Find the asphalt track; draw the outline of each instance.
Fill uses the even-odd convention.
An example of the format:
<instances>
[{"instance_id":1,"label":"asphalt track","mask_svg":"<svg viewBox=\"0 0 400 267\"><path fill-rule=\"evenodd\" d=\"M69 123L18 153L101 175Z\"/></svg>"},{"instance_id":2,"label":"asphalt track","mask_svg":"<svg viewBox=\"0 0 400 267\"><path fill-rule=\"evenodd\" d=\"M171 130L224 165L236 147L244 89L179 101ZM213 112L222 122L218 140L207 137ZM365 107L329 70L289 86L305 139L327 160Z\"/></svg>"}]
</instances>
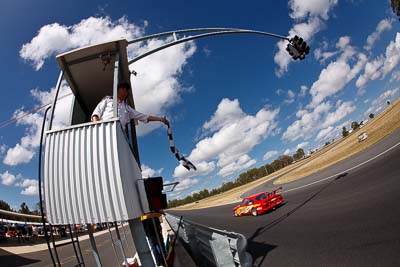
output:
<instances>
[{"instance_id":1,"label":"asphalt track","mask_svg":"<svg viewBox=\"0 0 400 267\"><path fill-rule=\"evenodd\" d=\"M400 266L400 128L394 133L368 149L315 174L300 180L283 185L283 195L287 203L276 210L257 217L252 216L236 218L232 216L232 209L235 204L191 211L175 211L171 213L208 226L243 233L248 238L248 249L255 260L255 266ZM270 181L250 192L268 191L275 187Z\"/></svg>"}]
</instances>

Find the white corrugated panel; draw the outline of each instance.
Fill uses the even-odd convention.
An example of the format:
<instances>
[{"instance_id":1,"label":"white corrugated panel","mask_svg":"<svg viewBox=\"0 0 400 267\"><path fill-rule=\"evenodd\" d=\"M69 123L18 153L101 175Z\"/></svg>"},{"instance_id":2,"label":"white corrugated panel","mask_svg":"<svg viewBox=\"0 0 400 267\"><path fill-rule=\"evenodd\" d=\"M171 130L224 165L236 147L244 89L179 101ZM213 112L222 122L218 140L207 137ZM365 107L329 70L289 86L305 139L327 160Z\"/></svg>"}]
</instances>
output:
<instances>
[{"instance_id":1,"label":"white corrugated panel","mask_svg":"<svg viewBox=\"0 0 400 267\"><path fill-rule=\"evenodd\" d=\"M44 173L44 193L47 218L51 224L71 224L109 222L125 220L140 217L148 208L147 200L142 202L141 199L146 199L143 184L141 180L141 171L131 151L126 138L118 120L112 120L96 123L90 123L67 128L62 130L52 131L46 133Z\"/></svg>"}]
</instances>

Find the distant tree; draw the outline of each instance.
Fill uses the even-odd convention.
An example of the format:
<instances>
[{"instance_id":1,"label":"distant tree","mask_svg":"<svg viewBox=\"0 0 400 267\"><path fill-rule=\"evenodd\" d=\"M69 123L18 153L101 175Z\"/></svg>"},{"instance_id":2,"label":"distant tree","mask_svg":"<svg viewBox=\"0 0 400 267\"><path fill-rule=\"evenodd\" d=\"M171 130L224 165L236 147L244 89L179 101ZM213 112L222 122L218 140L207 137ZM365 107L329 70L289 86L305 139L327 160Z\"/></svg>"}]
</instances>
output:
<instances>
[{"instance_id":1,"label":"distant tree","mask_svg":"<svg viewBox=\"0 0 400 267\"><path fill-rule=\"evenodd\" d=\"M11 207L10 206L6 201L2 200L0 200L0 209L8 211L12 211Z\"/></svg>"},{"instance_id":2,"label":"distant tree","mask_svg":"<svg viewBox=\"0 0 400 267\"><path fill-rule=\"evenodd\" d=\"M342 131L342 136L344 137L348 136L349 132L347 130L345 126L343 126Z\"/></svg>"},{"instance_id":3,"label":"distant tree","mask_svg":"<svg viewBox=\"0 0 400 267\"><path fill-rule=\"evenodd\" d=\"M301 148L299 148L293 156L294 160L297 160L295 161L299 160L304 157L305 153L303 149Z\"/></svg>"},{"instance_id":4,"label":"distant tree","mask_svg":"<svg viewBox=\"0 0 400 267\"><path fill-rule=\"evenodd\" d=\"M359 128L360 124L356 121L353 121L351 124L351 129L352 127L353 131Z\"/></svg>"},{"instance_id":5,"label":"distant tree","mask_svg":"<svg viewBox=\"0 0 400 267\"><path fill-rule=\"evenodd\" d=\"M375 115L372 113L370 113L369 118L372 119L373 119Z\"/></svg>"},{"instance_id":6,"label":"distant tree","mask_svg":"<svg viewBox=\"0 0 400 267\"><path fill-rule=\"evenodd\" d=\"M330 142L326 142L324 146L326 146L330 144Z\"/></svg>"},{"instance_id":7,"label":"distant tree","mask_svg":"<svg viewBox=\"0 0 400 267\"><path fill-rule=\"evenodd\" d=\"M399 16L399 21L400 19L400 0L391 0L391 7L394 13L396 13L397 16Z\"/></svg>"},{"instance_id":8,"label":"distant tree","mask_svg":"<svg viewBox=\"0 0 400 267\"><path fill-rule=\"evenodd\" d=\"M25 202L21 203L19 212L25 214L30 214L30 212L29 208Z\"/></svg>"}]
</instances>

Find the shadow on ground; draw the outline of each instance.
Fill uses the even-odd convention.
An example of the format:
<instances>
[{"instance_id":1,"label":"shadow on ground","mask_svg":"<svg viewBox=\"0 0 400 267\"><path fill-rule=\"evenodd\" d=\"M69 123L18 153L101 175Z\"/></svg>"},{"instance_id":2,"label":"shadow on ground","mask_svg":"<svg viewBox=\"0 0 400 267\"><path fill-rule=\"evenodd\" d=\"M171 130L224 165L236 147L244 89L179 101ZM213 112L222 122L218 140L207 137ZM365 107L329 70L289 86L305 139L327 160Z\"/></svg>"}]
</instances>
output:
<instances>
[{"instance_id":1,"label":"shadow on ground","mask_svg":"<svg viewBox=\"0 0 400 267\"><path fill-rule=\"evenodd\" d=\"M267 255L271 251L277 247L277 245L268 244L264 243L256 242L254 239L261 234L267 231L281 223L287 218L293 214L298 211L305 205L316 197L326 189L333 183L338 180L346 176L348 174L347 172L339 175L334 179L321 188L308 198L304 201L292 209L288 212L279 217L273 221L261 227L257 228L255 232L248 238L248 251L252 254L254 261L254 266L261 266Z\"/></svg>"},{"instance_id":2,"label":"shadow on ground","mask_svg":"<svg viewBox=\"0 0 400 267\"><path fill-rule=\"evenodd\" d=\"M15 267L24 266L35 263L40 262L40 260L29 259L19 255L7 252L7 251L0 249L0 260L1 264L0 265L3 266Z\"/></svg>"}]
</instances>

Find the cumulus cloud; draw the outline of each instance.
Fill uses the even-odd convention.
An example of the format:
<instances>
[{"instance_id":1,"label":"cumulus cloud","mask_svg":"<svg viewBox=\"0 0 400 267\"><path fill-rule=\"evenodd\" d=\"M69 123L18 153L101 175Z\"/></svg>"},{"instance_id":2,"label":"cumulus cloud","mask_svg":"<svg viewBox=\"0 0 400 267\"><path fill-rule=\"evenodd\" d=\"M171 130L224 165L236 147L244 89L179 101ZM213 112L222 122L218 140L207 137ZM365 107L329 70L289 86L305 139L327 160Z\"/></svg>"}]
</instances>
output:
<instances>
[{"instance_id":1,"label":"cumulus cloud","mask_svg":"<svg viewBox=\"0 0 400 267\"><path fill-rule=\"evenodd\" d=\"M369 81L374 80L379 78L383 79L388 74L400 63L400 34L399 31L396 35L395 40L390 42L387 47L384 55L380 55L374 59L369 62L365 65L363 74L359 76L356 82L356 86L358 87L360 93L364 93L364 88Z\"/></svg>"},{"instance_id":2,"label":"cumulus cloud","mask_svg":"<svg viewBox=\"0 0 400 267\"><path fill-rule=\"evenodd\" d=\"M363 74L359 76L357 80L356 81L356 86L359 88L363 88L369 80L374 80L380 77L381 75L379 71L378 71L381 66L383 66L384 61L385 60L381 57L376 58L376 59L366 63Z\"/></svg>"},{"instance_id":3,"label":"cumulus cloud","mask_svg":"<svg viewBox=\"0 0 400 267\"><path fill-rule=\"evenodd\" d=\"M183 86L178 80L183 71L185 66L196 50L196 45L192 42L174 46L162 51L158 52L139 61L130 66L130 69L134 69L139 75L135 76L132 75L131 80L133 87L133 92L135 96L135 104L137 109L143 113L158 116L165 116L169 108L181 101L181 93L190 92L194 89ZM162 45L173 40L169 38L165 40L151 40L141 47L135 49L131 48L128 52L131 57ZM161 124L146 124L138 126L138 135L142 136L161 126Z\"/></svg>"},{"instance_id":4,"label":"cumulus cloud","mask_svg":"<svg viewBox=\"0 0 400 267\"><path fill-rule=\"evenodd\" d=\"M284 103L289 104L293 103L295 101L295 97L296 95L292 90L288 90L287 93L287 97L284 101Z\"/></svg>"},{"instance_id":5,"label":"cumulus cloud","mask_svg":"<svg viewBox=\"0 0 400 267\"><path fill-rule=\"evenodd\" d=\"M364 115L367 116L371 113L377 114L384 110L387 106L387 100L391 101L391 102L400 97L400 89L399 87L384 91L379 97L372 101L372 102L369 108L365 111Z\"/></svg>"},{"instance_id":6,"label":"cumulus cloud","mask_svg":"<svg viewBox=\"0 0 400 267\"><path fill-rule=\"evenodd\" d=\"M323 102L313 109L309 110L301 110L297 112L297 116L299 119L293 122L282 135L282 140L286 140L293 141L297 140L301 138L308 139L315 135L319 131L324 128L331 126L339 122L344 118L350 114L356 109L352 101L343 102L339 100L335 106L335 110L330 112L332 105L330 102Z\"/></svg>"},{"instance_id":7,"label":"cumulus cloud","mask_svg":"<svg viewBox=\"0 0 400 267\"><path fill-rule=\"evenodd\" d=\"M7 171L1 174L0 175L1 179L1 183L4 185L5 185L9 186L14 184L16 180L16 176L12 174Z\"/></svg>"},{"instance_id":8,"label":"cumulus cloud","mask_svg":"<svg viewBox=\"0 0 400 267\"><path fill-rule=\"evenodd\" d=\"M174 177L179 178L188 178L196 176L203 176L208 174L212 172L215 168L216 167L215 162L211 161L209 162L203 161L195 164L197 169L196 171L192 170L192 169L189 171L181 165L177 166L175 169L174 173Z\"/></svg>"},{"instance_id":9,"label":"cumulus cloud","mask_svg":"<svg viewBox=\"0 0 400 267\"><path fill-rule=\"evenodd\" d=\"M393 71L391 77L390 82L399 82L400 80L400 71Z\"/></svg>"},{"instance_id":10,"label":"cumulus cloud","mask_svg":"<svg viewBox=\"0 0 400 267\"><path fill-rule=\"evenodd\" d=\"M290 12L289 14L296 22L289 31L289 36L299 35L305 40L309 42L315 34L319 32L325 25L324 23L329 17L330 10L337 4L338 0L311 0L307 1L295 0L291 0L289 3ZM275 72L277 76L281 77L288 69L291 59L286 50L287 41L280 41L277 43L278 51L273 58L278 67Z\"/></svg>"},{"instance_id":11,"label":"cumulus cloud","mask_svg":"<svg viewBox=\"0 0 400 267\"><path fill-rule=\"evenodd\" d=\"M371 50L375 42L380 39L380 34L381 36L382 32L389 30L392 28L393 19L382 19L378 24L375 31L368 36L367 39L367 43L364 47L364 49L369 50Z\"/></svg>"},{"instance_id":12,"label":"cumulus cloud","mask_svg":"<svg viewBox=\"0 0 400 267\"><path fill-rule=\"evenodd\" d=\"M296 150L300 148L304 149L306 147L309 145L309 142L305 141L305 142L300 143L296 146Z\"/></svg>"},{"instance_id":13,"label":"cumulus cloud","mask_svg":"<svg viewBox=\"0 0 400 267\"><path fill-rule=\"evenodd\" d=\"M316 140L319 141L326 141L330 140L335 139L341 135L342 130L343 126L349 125L351 121L347 121L337 126L330 126L319 131L319 132L316 137Z\"/></svg>"},{"instance_id":14,"label":"cumulus cloud","mask_svg":"<svg viewBox=\"0 0 400 267\"><path fill-rule=\"evenodd\" d=\"M323 124L322 123L322 127L328 127L338 122L350 114L355 111L356 107L354 106L353 102L349 101L345 102L338 101L336 105L336 107L334 111L330 113L328 113Z\"/></svg>"},{"instance_id":15,"label":"cumulus cloud","mask_svg":"<svg viewBox=\"0 0 400 267\"><path fill-rule=\"evenodd\" d=\"M43 117L43 113L42 112L30 114L29 116L22 116L27 112L22 108L14 112L13 118L17 118L17 126L21 126L25 127L25 131L24 135L17 144L13 147L8 148L7 152L3 160L3 163L10 166L15 166L24 163L29 163L35 155L35 149L39 146L41 129ZM60 90L60 95L62 98L57 102L54 115L53 128L56 129L66 125L69 119L69 108L71 107L72 99L70 88L65 84L63 84ZM50 103L55 89L53 88L49 91L42 91L38 89L31 90L31 96L38 105L36 106L42 106Z\"/></svg>"},{"instance_id":16,"label":"cumulus cloud","mask_svg":"<svg viewBox=\"0 0 400 267\"><path fill-rule=\"evenodd\" d=\"M131 23L125 16L113 22L110 17L90 17L72 26L62 25L56 23L43 26L31 41L23 45L20 51L20 56L34 66L36 70L40 70L47 59L51 58L56 54L75 48L121 38L130 40L143 35L147 24L140 26ZM196 45L192 42L175 46L152 55L135 63L130 68L138 72L138 76L131 78L134 85L135 103L138 110L144 113L159 116L163 116L167 114L169 108L180 101L180 95L193 89L181 85L179 78L187 61L196 51ZM33 157L39 141L41 122L41 114L34 114L18 121L19 125L26 126L26 132L20 143L9 149L3 163L10 165L16 165L29 162ZM56 129L66 124L69 118L72 95L58 101L56 107L53 128ZM171 38L160 40L151 40L140 45L130 46L128 50L128 57L132 58L139 54L164 44L172 40ZM54 92L54 88L48 91L44 91L37 89L31 90L31 96L41 105L51 102ZM161 124L145 124L138 127L137 135L142 136L161 126ZM60 92L60 96L72 93L69 88L64 82ZM18 116L23 110L15 111L14 117Z\"/></svg>"},{"instance_id":17,"label":"cumulus cloud","mask_svg":"<svg viewBox=\"0 0 400 267\"><path fill-rule=\"evenodd\" d=\"M312 137L315 132L315 129L319 127L322 116L330 110L331 106L330 102L324 102L317 106L314 110L310 111L304 110L303 111L299 119L293 122L282 135L282 140L287 140L294 141L301 138L308 139Z\"/></svg>"},{"instance_id":18,"label":"cumulus cloud","mask_svg":"<svg viewBox=\"0 0 400 267\"><path fill-rule=\"evenodd\" d=\"M303 85L300 87L300 91L299 95L300 97L304 97L306 95L308 88L307 86Z\"/></svg>"},{"instance_id":19,"label":"cumulus cloud","mask_svg":"<svg viewBox=\"0 0 400 267\"><path fill-rule=\"evenodd\" d=\"M163 168L161 168L157 170L153 169L148 166L144 164L141 165L142 173L142 177L146 178L151 177L153 177L161 175Z\"/></svg>"},{"instance_id":20,"label":"cumulus cloud","mask_svg":"<svg viewBox=\"0 0 400 267\"><path fill-rule=\"evenodd\" d=\"M25 188L20 192L23 195L37 195L38 193L38 181L34 179L24 179L21 174L15 175L7 171L1 174L0 173L1 183L4 185L11 186L13 185L17 187L21 187Z\"/></svg>"},{"instance_id":21,"label":"cumulus cloud","mask_svg":"<svg viewBox=\"0 0 400 267\"><path fill-rule=\"evenodd\" d=\"M270 151L269 151L264 154L263 159L265 161L266 161L277 155L278 155L278 151L274 150Z\"/></svg>"},{"instance_id":22,"label":"cumulus cloud","mask_svg":"<svg viewBox=\"0 0 400 267\"><path fill-rule=\"evenodd\" d=\"M312 96L312 100L309 106L314 107L323 101L328 97L333 95L342 90L362 69L367 62L367 57L362 53L357 53L354 47L350 45L350 37L344 36L338 39L336 46L340 52L338 59L332 62L325 68L321 72L317 81L314 82L310 89L310 93ZM356 61L351 67L351 61Z\"/></svg>"},{"instance_id":23,"label":"cumulus cloud","mask_svg":"<svg viewBox=\"0 0 400 267\"><path fill-rule=\"evenodd\" d=\"M23 195L33 196L38 195L38 187L36 186L29 186L27 187L20 192Z\"/></svg>"},{"instance_id":24,"label":"cumulus cloud","mask_svg":"<svg viewBox=\"0 0 400 267\"><path fill-rule=\"evenodd\" d=\"M240 156L236 161L232 162L225 166L224 166L219 170L218 175L225 177L232 174L244 169L246 169L255 164L256 162L256 160L255 159L251 159L247 154Z\"/></svg>"},{"instance_id":25,"label":"cumulus cloud","mask_svg":"<svg viewBox=\"0 0 400 267\"><path fill-rule=\"evenodd\" d=\"M56 23L45 25L39 29L36 36L29 42L24 44L20 51L20 56L24 59L32 64L36 70L41 69L46 60L59 53L78 47L86 46L91 44L95 44L121 38L125 38L129 40L142 35L145 27L136 25L129 22L127 18L123 17L116 21L112 21L110 17L90 17L79 22L80 23L70 26L62 25Z\"/></svg>"},{"instance_id":26,"label":"cumulus cloud","mask_svg":"<svg viewBox=\"0 0 400 267\"><path fill-rule=\"evenodd\" d=\"M195 185L199 182L199 180L194 178L195 179L188 178L184 178L180 180L179 179L179 183L176 187L174 191L180 192L178 191L183 191L190 188Z\"/></svg>"},{"instance_id":27,"label":"cumulus cloud","mask_svg":"<svg viewBox=\"0 0 400 267\"><path fill-rule=\"evenodd\" d=\"M274 134L277 127L277 121L278 109L272 110L262 108L254 115L247 114L241 109L239 100L222 99L215 112L208 121L203 124L203 130L206 136L198 142L188 157L197 167L198 163L202 163L207 166L209 170L214 168L219 168L218 175L225 176L249 167L255 163L247 154L258 144L267 137ZM190 174L179 166L175 168L174 177L183 177L181 176ZM198 175L194 171L192 176L200 176L202 172ZM215 165L210 163L216 161Z\"/></svg>"}]
</instances>

